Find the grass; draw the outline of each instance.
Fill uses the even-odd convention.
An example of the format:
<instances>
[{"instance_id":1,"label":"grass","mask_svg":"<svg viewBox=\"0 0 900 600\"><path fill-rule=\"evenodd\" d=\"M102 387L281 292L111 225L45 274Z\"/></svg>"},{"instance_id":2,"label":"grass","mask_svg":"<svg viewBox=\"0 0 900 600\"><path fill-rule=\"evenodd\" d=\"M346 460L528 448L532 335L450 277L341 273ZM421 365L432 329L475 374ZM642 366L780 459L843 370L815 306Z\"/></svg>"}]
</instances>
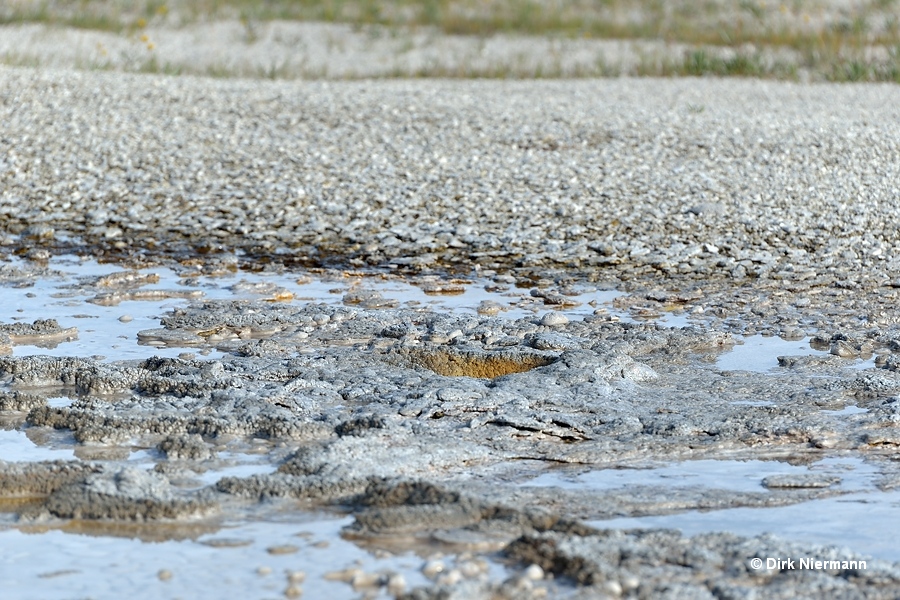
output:
<instances>
[{"instance_id":1,"label":"grass","mask_svg":"<svg viewBox=\"0 0 900 600\"><path fill-rule=\"evenodd\" d=\"M646 75L704 75L793 78L803 69L833 81L897 81L900 68L900 0L864 0L827 14L818 0L739 0L731 3L706 0L172 0L9 0L0 6L0 24L37 23L132 34L152 25L178 26L218 19L239 19L245 29L244 41L250 45L259 39L259 25L275 19L348 23L361 27L377 26L386 31L427 27L446 34L486 37L497 34L539 35L573 39L657 40L691 47L681 56L642 61L634 73ZM628 73L623 67L599 59L595 69L581 69L584 76ZM262 77L289 77L292 70L274 65L258 74ZM551 63L531 72L529 76L548 77L559 76ZM891 48L887 60L867 58L872 48ZM781 52L798 56L796 63L768 58ZM511 66L506 76L522 76ZM425 68L421 76L433 76ZM462 68L470 76L480 76Z\"/></svg>"},{"instance_id":2,"label":"grass","mask_svg":"<svg viewBox=\"0 0 900 600\"><path fill-rule=\"evenodd\" d=\"M703 48L687 52L680 63L670 64L671 75L700 76L712 75L717 76L766 77L789 79L796 77L796 69L790 65L782 62L769 62L759 53L738 53L728 58L713 55Z\"/></svg>"},{"instance_id":3,"label":"grass","mask_svg":"<svg viewBox=\"0 0 900 600\"><path fill-rule=\"evenodd\" d=\"M20 53L14 52L6 52L0 56L0 63L11 66L35 68L41 66L38 58Z\"/></svg>"},{"instance_id":4,"label":"grass","mask_svg":"<svg viewBox=\"0 0 900 600\"><path fill-rule=\"evenodd\" d=\"M181 75L185 70L180 66L173 65L167 62L161 63L156 56L152 56L141 63L135 71L141 73L173 75Z\"/></svg>"},{"instance_id":5,"label":"grass","mask_svg":"<svg viewBox=\"0 0 900 600\"><path fill-rule=\"evenodd\" d=\"M889 59L885 62L875 62L867 61L861 56L853 57L831 65L831 70L826 72L826 78L832 81L845 82L891 82L900 83L900 44L889 51Z\"/></svg>"},{"instance_id":6,"label":"grass","mask_svg":"<svg viewBox=\"0 0 900 600\"><path fill-rule=\"evenodd\" d=\"M715 76L750 77L790 80L798 79L797 66L789 63L768 61L758 54L738 54L730 58L718 57L703 49L686 52L680 57L643 56L635 67L629 68L598 58L594 65L578 66L564 70L558 62L551 61L547 63L529 66L519 61L476 67L466 64L455 66L432 64L415 69L394 68L379 75L361 74L352 71L337 75L330 74L326 66L308 67L302 64L276 63L258 67L229 67L219 64L205 66L198 69L162 61L157 56L151 56L130 66L116 67L109 60L78 61L74 67L85 70L124 71L170 75L192 74L216 78L246 77L259 79L288 80L301 78L307 80L340 79L348 80L380 78L384 79L405 78L488 79L541 79L615 77L625 75L647 77ZM895 52L891 62L884 64L873 64L857 59L819 65L821 78L832 82L889 82L900 83L900 52ZM41 67L40 61L36 57L15 53L0 54L0 63L12 66Z\"/></svg>"},{"instance_id":7,"label":"grass","mask_svg":"<svg viewBox=\"0 0 900 600\"><path fill-rule=\"evenodd\" d=\"M165 18L183 23L219 18L239 18L246 23L279 19L413 27L432 26L447 34L484 35L507 33L612 39L654 39L703 45L739 46L748 44L790 47L798 50L812 46L840 46L890 45L897 40L897 25L874 27L869 23L894 19L896 0L870 0L844 12L833 22L810 28L803 19L816 11L819 3L809 0L792 1L790 11L775 9L787 5L746 0L720 8L714 2L646 0L219 0L176 0L167 4L157 0L13 0L0 10L0 23L38 22L118 32L138 28Z\"/></svg>"}]
</instances>

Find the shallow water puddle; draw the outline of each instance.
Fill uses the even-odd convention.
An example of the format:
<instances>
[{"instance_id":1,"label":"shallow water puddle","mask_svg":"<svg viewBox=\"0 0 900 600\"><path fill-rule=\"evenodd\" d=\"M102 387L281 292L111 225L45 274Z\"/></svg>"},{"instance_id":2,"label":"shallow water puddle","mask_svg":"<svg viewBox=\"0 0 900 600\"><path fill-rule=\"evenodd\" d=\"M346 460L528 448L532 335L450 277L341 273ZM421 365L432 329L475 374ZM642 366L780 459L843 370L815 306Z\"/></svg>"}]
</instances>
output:
<instances>
[{"instance_id":1,"label":"shallow water puddle","mask_svg":"<svg viewBox=\"0 0 900 600\"><path fill-rule=\"evenodd\" d=\"M173 309L201 299L266 299L279 302L345 304L375 309L399 307L473 313L496 314L505 318L522 318L553 310L578 318L593 314L598 309L617 319L632 320L628 314L613 311L612 302L621 292L585 287L564 298L567 305L546 304L543 297L534 295L528 290L476 279L454 284L431 278L411 279L382 274L331 272L319 274L300 272L259 273L226 271L218 274L181 276L172 269L157 267L135 271L124 271L119 267L73 256L51 258L47 266L51 274L23 280L21 273L29 271L29 263L16 259L8 263L17 269L15 276L0 277L0 296L7 308L7 318L14 322L31 323L38 319L56 319L62 328L77 327L77 338L71 341L37 340L34 345L15 344L12 355L93 356L107 361L146 358L151 356L176 357L185 352L185 348L138 344L137 332L159 327L159 318ZM208 358L220 358L224 353L205 347L199 353ZM684 316L666 314L659 321L668 324L668 318L679 320Z\"/></svg>"},{"instance_id":2,"label":"shallow water puddle","mask_svg":"<svg viewBox=\"0 0 900 600\"><path fill-rule=\"evenodd\" d=\"M731 351L721 354L716 361L716 366L722 370L735 370L761 372L767 372L779 366L778 357L787 355L826 356L828 352L813 349L809 343L809 338L788 341L774 336L753 335L743 338L742 343L735 345Z\"/></svg>"},{"instance_id":3,"label":"shallow water puddle","mask_svg":"<svg viewBox=\"0 0 900 600\"><path fill-rule=\"evenodd\" d=\"M783 370L779 363L779 357L833 357L829 351L818 349L812 346L810 337L796 340L787 340L774 336L754 335L742 338L738 337L738 343L729 351L719 355L716 361L717 368L724 371L745 371L774 374ZM837 369L845 368L859 371L876 368L876 356L872 355L867 358L843 358L835 364Z\"/></svg>"},{"instance_id":4,"label":"shallow water puddle","mask_svg":"<svg viewBox=\"0 0 900 600\"><path fill-rule=\"evenodd\" d=\"M895 517L900 504L900 491L881 492L874 486L880 471L859 458L826 458L806 467L771 461L725 461L703 460L672 464L657 469L592 471L568 477L557 473L547 473L525 484L581 489L607 490L634 485L701 486L706 488L750 492L766 491L762 481L767 477L814 474L841 478L834 488L848 492L843 495L789 505L760 508L729 508L707 511L693 510L667 515L593 520L588 523L599 528L629 529L638 528L674 528L689 536L701 533L727 531L740 535L753 536L768 532L793 542L808 542L851 547L861 553L888 560L900 560L900 548L893 542L900 533L900 524Z\"/></svg>"},{"instance_id":5,"label":"shallow water puddle","mask_svg":"<svg viewBox=\"0 0 900 600\"><path fill-rule=\"evenodd\" d=\"M0 460L11 462L17 462L55 460L71 460L75 458L74 447L68 447L57 448L43 444L39 445L34 442L22 430L0 430Z\"/></svg>"},{"instance_id":6,"label":"shallow water puddle","mask_svg":"<svg viewBox=\"0 0 900 600\"><path fill-rule=\"evenodd\" d=\"M618 469L594 470L568 475L557 472L545 473L525 484L529 486L566 488L573 489L608 490L636 485L699 486L748 492L763 491L762 480L766 475L788 473L807 473L808 469L770 461L695 460L672 464L657 468L639 469Z\"/></svg>"},{"instance_id":7,"label":"shallow water puddle","mask_svg":"<svg viewBox=\"0 0 900 600\"><path fill-rule=\"evenodd\" d=\"M601 528L672 528L681 530L685 536L718 531L729 531L739 535L753 536L768 532L791 542L804 542L848 547L861 554L892 561L900 561L900 546L896 542L900 534L900 521L896 518L900 503L900 491L884 492L863 492L809 501L787 506L759 508L734 508L711 511L691 511L670 515L590 521L591 525Z\"/></svg>"},{"instance_id":8,"label":"shallow water puddle","mask_svg":"<svg viewBox=\"0 0 900 600\"><path fill-rule=\"evenodd\" d=\"M54 397L47 399L47 405L53 408L58 408L67 407L71 405L74 401L74 399L67 397Z\"/></svg>"},{"instance_id":9,"label":"shallow water puddle","mask_svg":"<svg viewBox=\"0 0 900 600\"><path fill-rule=\"evenodd\" d=\"M152 468L156 457L153 450L135 449L124 446L86 445L78 444L70 433L64 430L52 430L42 427L10 430L0 430L0 461L15 462L26 462L79 459L84 460L111 460L119 462L128 462L130 466Z\"/></svg>"},{"instance_id":10,"label":"shallow water puddle","mask_svg":"<svg viewBox=\"0 0 900 600\"><path fill-rule=\"evenodd\" d=\"M223 452L217 455L217 463L228 465L210 469L195 476L196 480L203 485L213 485L225 477L247 477L255 475L269 474L275 472L279 466L263 456L255 456L242 453Z\"/></svg>"},{"instance_id":11,"label":"shallow water puddle","mask_svg":"<svg viewBox=\"0 0 900 600\"><path fill-rule=\"evenodd\" d=\"M872 357L866 360L858 359L852 364L851 363L850 368L857 370L863 370L877 367L876 362L876 357L872 355Z\"/></svg>"},{"instance_id":12,"label":"shallow water puddle","mask_svg":"<svg viewBox=\"0 0 900 600\"><path fill-rule=\"evenodd\" d=\"M839 410L824 410L821 412L834 416L839 416L861 414L869 413L869 409L861 408L855 405L851 405Z\"/></svg>"},{"instance_id":13,"label":"shallow water puddle","mask_svg":"<svg viewBox=\"0 0 900 600\"><path fill-rule=\"evenodd\" d=\"M129 535L127 527L118 536L109 530L97 536L52 529L37 535L14 529L0 531L0 546L9 549L0 555L0 586L4 597L17 598L67 599L75 597L134 598L194 598L217 597L227 589L227 597L242 598L285 597L290 587L305 598L357 598L367 591L378 592L379 586L353 588L341 570L358 569L365 574L400 574L408 588L428 583L421 571L424 559L411 553L396 555L369 552L340 537L341 529L352 522L352 518L325 514L306 514L306 520L292 512L292 520L242 523L210 532L188 524L183 527L187 539L146 542ZM503 578L504 570L499 564L491 564L491 575ZM382 587L382 593L374 597L387 597Z\"/></svg>"},{"instance_id":14,"label":"shallow water puddle","mask_svg":"<svg viewBox=\"0 0 900 600\"><path fill-rule=\"evenodd\" d=\"M629 468L579 471L554 469L522 484L524 486L590 490L609 490L639 485L658 485L672 487L698 487L744 492L762 492L766 490L762 480L772 476L817 474L822 475L833 475L840 478L839 488L851 490L873 488L872 480L877 474L876 470L859 459L825 459L809 466L796 466L776 461L748 460L697 460L685 461L654 468Z\"/></svg>"}]
</instances>

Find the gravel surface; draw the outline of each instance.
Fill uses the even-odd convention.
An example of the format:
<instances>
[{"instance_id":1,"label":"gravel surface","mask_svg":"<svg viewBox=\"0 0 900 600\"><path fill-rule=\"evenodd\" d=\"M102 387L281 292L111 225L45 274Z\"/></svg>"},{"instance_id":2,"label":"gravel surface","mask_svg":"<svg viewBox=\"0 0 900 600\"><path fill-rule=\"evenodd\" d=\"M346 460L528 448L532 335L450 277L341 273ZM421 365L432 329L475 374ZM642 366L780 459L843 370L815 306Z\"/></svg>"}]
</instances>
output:
<instances>
[{"instance_id":1,"label":"gravel surface","mask_svg":"<svg viewBox=\"0 0 900 600\"><path fill-rule=\"evenodd\" d=\"M518 267L537 274L556 267L596 276L633 278L657 276L696 280L823 280L880 285L897 277L897 209L900 192L900 89L891 85L811 85L729 80L626 80L538 82L432 81L277 83L2 68L0 211L7 247L92 245L136 254L223 248L282 255L285 260L380 265Z\"/></svg>"},{"instance_id":2,"label":"gravel surface","mask_svg":"<svg viewBox=\"0 0 900 600\"><path fill-rule=\"evenodd\" d=\"M249 258L312 266L331 264L427 271L483 269L537 279L579 278L683 292L704 284L694 308L712 318L742 317L731 329L767 330L779 314L815 331L893 324L900 266L897 254L900 189L900 89L891 85L814 85L728 80L477 81L269 82L0 68L0 224L3 246L36 259L80 249L146 261L239 251ZM746 285L766 293L748 302ZM753 308L767 313L763 327Z\"/></svg>"}]
</instances>

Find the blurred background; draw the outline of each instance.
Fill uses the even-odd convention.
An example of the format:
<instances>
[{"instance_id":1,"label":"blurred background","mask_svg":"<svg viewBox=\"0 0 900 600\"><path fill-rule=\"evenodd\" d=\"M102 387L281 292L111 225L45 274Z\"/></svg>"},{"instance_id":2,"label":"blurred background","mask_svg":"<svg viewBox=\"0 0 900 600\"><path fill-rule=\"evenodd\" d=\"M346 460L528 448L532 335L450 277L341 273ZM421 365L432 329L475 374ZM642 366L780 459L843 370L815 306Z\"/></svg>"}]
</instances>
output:
<instances>
[{"instance_id":1,"label":"blurred background","mask_svg":"<svg viewBox=\"0 0 900 600\"><path fill-rule=\"evenodd\" d=\"M11 65L233 77L332 79L419 77L539 78L615 76L743 76L805 81L900 81L900 2L896 0L562 0L296 0L3 0L0 4L0 62Z\"/></svg>"}]
</instances>

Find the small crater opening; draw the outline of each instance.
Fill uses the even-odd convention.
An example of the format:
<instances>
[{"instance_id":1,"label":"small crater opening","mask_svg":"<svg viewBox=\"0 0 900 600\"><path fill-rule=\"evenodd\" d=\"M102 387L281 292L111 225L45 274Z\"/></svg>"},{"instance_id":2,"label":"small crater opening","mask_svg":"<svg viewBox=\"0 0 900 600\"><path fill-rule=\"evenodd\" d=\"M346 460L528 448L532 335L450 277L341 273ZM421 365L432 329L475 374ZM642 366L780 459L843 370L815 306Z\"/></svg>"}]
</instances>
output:
<instances>
[{"instance_id":1,"label":"small crater opening","mask_svg":"<svg viewBox=\"0 0 900 600\"><path fill-rule=\"evenodd\" d=\"M443 376L483 378L491 379L514 373L524 372L539 367L549 365L557 360L556 356L522 351L492 352L469 350L442 350L422 351L412 355L413 362Z\"/></svg>"}]
</instances>

